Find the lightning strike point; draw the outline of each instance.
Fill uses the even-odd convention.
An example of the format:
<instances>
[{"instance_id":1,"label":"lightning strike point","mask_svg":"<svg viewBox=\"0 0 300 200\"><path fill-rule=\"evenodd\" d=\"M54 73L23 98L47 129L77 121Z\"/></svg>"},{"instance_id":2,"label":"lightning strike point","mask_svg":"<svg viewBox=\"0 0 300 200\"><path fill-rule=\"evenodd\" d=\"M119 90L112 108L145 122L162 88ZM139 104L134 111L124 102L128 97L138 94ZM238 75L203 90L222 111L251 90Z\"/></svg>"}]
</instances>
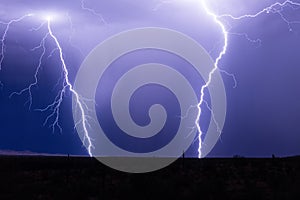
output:
<instances>
[{"instance_id":1,"label":"lightning strike point","mask_svg":"<svg viewBox=\"0 0 300 200\"><path fill-rule=\"evenodd\" d=\"M59 58L61 62L62 70L63 74L62 79L63 84L62 88L55 98L54 102L46 107L45 109L38 109L41 111L51 110L53 112L46 118L45 123L49 120L53 118L52 128L58 127L61 131L60 125L58 124L61 105L65 94L68 90L72 93L76 104L78 106L81 118L79 122L77 122L75 126L82 126L84 134L84 140L83 144L85 145L90 156L92 156L92 150L93 148L92 139L89 134L88 129L89 124L88 121L88 116L86 112L84 99L75 91L69 79L69 72L66 65L63 54L63 50L57 38L52 31L51 27L51 23L56 17L56 15L43 13L42 15L38 14L38 17L43 19L46 21L37 28L32 30L37 30L45 24L47 24L48 32L43 39L39 46L34 48L33 50L40 48L44 50L40 57L38 66L35 73L35 81L27 88L18 93L13 94L21 94L26 91L30 93L29 102L32 103L31 88L37 84L37 75L41 66L41 63L45 53L46 48L45 45L45 40L50 37L55 41L56 49L59 53ZM213 21L218 25L221 30L223 35L224 43L222 50L216 59L213 67L209 73L207 82L201 88L199 103L195 106L198 110L198 114L195 121L195 125L198 131L198 139L199 145L198 152L198 156L200 159L202 155L201 150L203 144L201 137L203 133L199 124L202 113L201 105L202 107L204 103L210 110L210 108L205 100L205 91L209 86L212 80L212 77L215 71L219 69L219 63L226 53L228 44L228 34L242 35L250 41L260 43L260 40L253 40L249 38L247 34L231 33L226 29L225 24L220 20L224 18L234 20L241 20L247 18L255 18L263 14L276 14L287 24L289 32L293 32L292 25L295 24L300 24L300 21L291 21L286 18L283 12L283 8L288 7L295 10L300 8L300 3L290 0L286 0L281 2L277 2L269 6L262 9L258 12L254 14L247 14L239 16L235 16L228 14L217 15L208 8L204 0L199 0L202 4L202 6L208 15L212 17ZM28 17L36 16L37 14L33 13L29 13L18 18L5 22L0 21L0 25L4 27L4 32L0 39L0 71L2 67L2 64L5 58L5 52L6 46L5 46L7 35L12 24L19 22ZM81 0L81 9L89 12L98 18L101 23L106 24L106 22L101 14L90 8L85 5L85 0ZM171 2L167 0L162 2L162 4ZM3 86L3 84L0 80L0 90ZM233 75L225 72L228 75ZM219 125L215 122L217 126Z\"/></svg>"},{"instance_id":2,"label":"lightning strike point","mask_svg":"<svg viewBox=\"0 0 300 200\"><path fill-rule=\"evenodd\" d=\"M198 133L198 140L199 144L198 151L198 158L201 158L202 156L201 147L202 149L202 138L201 138L203 133L200 126L200 119L202 114L202 110L201 106L205 103L205 98L204 100L205 95L205 91L209 86L212 80L212 77L215 72L216 71L217 71L219 63L222 58L226 53L228 44L228 33L225 27L225 26L218 18L214 13L209 10L205 3L205 1L201 1L202 3L202 5L208 15L210 15L216 24L221 28L224 38L224 45L222 50L219 54L219 55L215 61L214 65L210 72L209 73L207 82L201 87L200 95L200 99L198 104L197 106L198 110L198 114L196 119L195 122L195 126L197 127Z\"/></svg>"},{"instance_id":3,"label":"lightning strike point","mask_svg":"<svg viewBox=\"0 0 300 200\"><path fill-rule=\"evenodd\" d=\"M59 52L59 57L62 64L63 76L63 83L64 81L63 87L60 92L57 96L55 102L47 107L48 108L42 109L45 110L52 109L53 111L51 115L47 118L45 122L47 122L50 118L55 116L54 123L52 126L57 126L61 129L58 123L58 120L60 109L61 104L63 100L63 97L68 89L74 95L75 99L75 101L79 109L81 115L81 119L80 121L83 128L84 136L84 141L87 141L87 150L90 157L94 156L93 155L92 152L92 148L94 148L93 144L92 143L92 139L89 135L88 128L87 128L89 124L88 121L88 117L84 109L84 103L80 96L74 89L69 79L69 72L67 68L66 63L64 59L63 52L62 48L57 38L53 33L52 29L51 28L51 21L49 20L47 24L49 34L52 38L54 40Z\"/></svg>"},{"instance_id":4,"label":"lightning strike point","mask_svg":"<svg viewBox=\"0 0 300 200\"><path fill-rule=\"evenodd\" d=\"M57 127L61 133L62 129L59 123L60 112L60 108L65 95L69 90L75 98L76 103L79 109L81 118L80 122L76 122L76 126L81 125L83 128L84 136L84 140L83 144L87 147L88 154L92 157L93 156L92 151L94 147L92 143L92 139L89 135L88 128L89 124L88 121L88 117L89 117L84 109L84 100L80 96L74 89L69 79L69 72L67 68L66 63L64 59L63 50L57 38L53 32L51 27L51 23L56 16L52 14L46 14L48 15L43 15L43 19L47 22L44 22L36 28L31 29L35 31L40 30L43 26L47 25L47 32L44 36L39 45L30 50L34 51L38 49L42 49L42 53L39 58L39 62L36 68L34 76L34 81L28 87L24 89L19 92L15 92L10 95L10 98L15 95L21 95L26 92L29 96L27 103L29 103L29 110L32 106L33 96L32 91L33 87L37 86L38 82L38 74L42 66L42 62L45 56L46 50L46 40L51 38L55 43L56 47L51 52L49 56L53 56L54 51L59 51L59 58L61 62L62 70L63 74L62 79L62 87L55 98L53 102L45 108L41 109L35 109L38 111L51 111L50 115L44 120L44 125L48 124L50 121L52 122L50 126L54 132ZM33 14L29 14L17 19L13 20L7 23L1 22L0 23L6 25L6 28L1 40L0 39L1 48L2 48L0 53L1 57L0 64L0 68L1 70L1 65L4 58L5 46L5 41L10 25L15 22L18 22L29 16L33 16ZM0 89L2 85L0 81Z\"/></svg>"}]
</instances>

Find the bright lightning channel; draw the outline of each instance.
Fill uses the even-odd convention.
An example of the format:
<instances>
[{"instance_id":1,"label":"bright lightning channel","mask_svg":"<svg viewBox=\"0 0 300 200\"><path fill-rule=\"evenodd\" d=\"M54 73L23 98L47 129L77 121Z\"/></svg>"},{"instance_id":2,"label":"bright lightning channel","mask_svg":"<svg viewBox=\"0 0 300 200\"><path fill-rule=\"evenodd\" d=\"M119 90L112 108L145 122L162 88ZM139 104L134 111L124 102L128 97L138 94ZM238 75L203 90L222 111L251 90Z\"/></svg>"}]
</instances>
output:
<instances>
[{"instance_id":1,"label":"bright lightning channel","mask_svg":"<svg viewBox=\"0 0 300 200\"><path fill-rule=\"evenodd\" d=\"M46 124L53 116L55 118L51 128L57 126L61 131L61 128L58 123L60 108L64 96L68 89L74 95L76 103L80 111L81 117L81 122L84 134L84 141L88 141L87 149L90 156L92 156L92 140L89 135L87 127L88 123L87 116L84 109L85 104L79 94L74 89L69 79L69 74L63 55L63 50L57 38L54 34L51 28L51 22L55 17L52 15L47 15L43 18L47 21L39 27L32 30L38 30L45 24L47 24L48 33L43 38L39 45L31 50L33 51L42 48L43 51L40 57L34 76L36 80L23 90L17 93L13 93L12 95L17 94L21 94L27 91L29 92L29 104L31 109L32 103L32 95L31 91L33 87L37 85L37 76L41 67L43 58L46 50L45 43L46 39L50 36L54 40L57 47L55 50L59 50L59 57L62 64L63 76L63 87L52 104L49 105L44 109L39 110L44 111L51 109L54 111L49 115L45 121ZM208 77L208 81L201 87L199 104L197 104L198 112L195 124L199 134L198 135L199 146L198 151L198 157L201 158L202 141L201 137L203 133L200 126L200 120L202 113L201 105L205 104L208 106L205 100L205 91L211 83L213 74L219 69L219 64L224 55L226 54L228 45L228 34L243 35L250 41L256 41L250 39L247 34L231 33L229 31L221 20L221 18L229 18L233 20L241 20L247 18L255 18L264 13L270 14L268 13L278 14L281 18L288 26L290 31L292 31L291 25L293 24L300 23L299 21L289 21L282 13L282 9L287 6L294 8L293 6L300 7L300 3L289 0L287 0L281 3L277 2L265 8L254 14L247 14L239 16L235 16L228 14L217 15L208 8L204 0L201 0L202 5L206 12L221 29L224 40L224 44L222 49L215 61L214 66L210 72ZM0 22L0 24L5 26L4 33L0 40L0 69L1 71L5 55L5 43L10 26L14 23L20 22L26 18L34 15L32 14L28 14L19 18L11 20L8 22ZM90 12L99 18L102 23L106 23L102 16L94 10L85 6L84 0L81 0L81 8ZM0 88L4 85L0 82ZM163 3L167 3L170 1L163 1ZM260 44L260 40L257 40Z\"/></svg>"},{"instance_id":2,"label":"bright lightning channel","mask_svg":"<svg viewBox=\"0 0 300 200\"><path fill-rule=\"evenodd\" d=\"M48 30L50 35L53 39L54 40L59 51L59 55L62 65L64 77L64 81L63 88L60 93L59 97L56 102L55 102L49 107L53 106L55 107L54 112L58 112L56 114L56 118L55 123L58 123L58 115L59 109L63 99L63 97L68 87L70 91L73 95L74 95L76 103L80 111L81 117L81 121L84 133L84 142L86 139L88 143L87 148L89 155L92 156L92 149L93 147L92 140L89 135L89 133L87 129L88 121L87 116L84 109L84 105L81 101L80 96L74 89L69 79L69 74L63 55L63 51L61 46L57 38L53 33L51 27L51 18L48 18L47 23Z\"/></svg>"},{"instance_id":3,"label":"bright lightning channel","mask_svg":"<svg viewBox=\"0 0 300 200\"><path fill-rule=\"evenodd\" d=\"M207 89L209 86L212 80L212 77L215 72L218 68L219 63L223 56L224 55L226 54L228 43L228 33L226 29L224 24L220 21L216 15L209 10L204 1L202 1L202 5L207 13L208 15L212 16L213 19L215 23L219 25L222 31L224 38L224 45L218 57L216 58L213 69L209 72L208 79L206 83L201 87L200 95L200 99L198 105L197 104L198 111L197 118L196 116L195 124L197 128L198 132L198 140L199 144L198 149L198 158L201 158L202 154L201 152L202 144L202 138L201 138L203 133L200 126L200 118L202 114L202 110L201 106L205 103L204 99L205 93L204 93L206 88Z\"/></svg>"},{"instance_id":4,"label":"bright lightning channel","mask_svg":"<svg viewBox=\"0 0 300 200\"><path fill-rule=\"evenodd\" d=\"M209 75L208 80L205 85L203 85L201 89L201 93L199 102L197 106L198 110L198 114L196 119L195 124L198 130L198 140L199 144L198 151L198 158L201 158L202 154L201 152L202 144L202 140L201 138L203 133L200 126L200 118L202 114L201 106L205 103L207 107L208 106L206 101L204 99L204 92L210 84L212 80L212 77L216 70L219 69L219 63L227 51L228 43L228 35L231 33L226 29L225 24L219 19L227 17L236 20L241 20L247 18L255 18L264 13L270 14L268 13L278 14L281 18L288 26L289 30L292 31L291 24L300 24L300 21L289 21L282 13L282 9L287 6L289 6L294 9L292 6L300 7L300 3L295 2L290 0L287 0L281 3L277 2L265 8L254 14L247 14L239 16L234 16L230 14L226 14L218 15L211 11L207 6L205 0L201 0L202 5L208 15L212 17L213 20L221 29L224 40L224 44L221 51L215 61L213 69L210 71ZM238 35L244 35L250 42L255 41L260 43L260 40L251 40L247 34L242 34L232 33ZM236 84L236 80L234 78L235 82Z\"/></svg>"},{"instance_id":5,"label":"bright lightning channel","mask_svg":"<svg viewBox=\"0 0 300 200\"><path fill-rule=\"evenodd\" d=\"M69 72L66 65L63 54L63 50L57 38L54 34L51 27L51 22L55 16L53 15L47 15L42 18L46 20L40 26L36 28L32 28L31 31L37 31L41 29L45 25L47 25L47 32L43 38L38 46L34 47L31 51L42 49L42 52L39 58L39 61L34 74L34 80L28 87L24 89L19 92L15 92L10 95L11 98L14 95L20 95L28 91L29 97L27 103L29 103L29 107L31 110L33 98L32 91L33 87L37 86L38 82L38 74L42 66L42 62L46 52L46 48L45 44L48 37L50 37L54 40L56 47L51 53L50 56L52 56L54 51L58 50L60 60L62 65L63 77L63 84L62 88L55 98L54 102L43 109L36 109L42 111L52 110L52 113L45 119L44 125L46 125L50 119L54 118L52 125L51 124L53 132L57 126L62 133L62 129L59 124L59 118L60 108L63 101L63 97L68 90L72 93L75 98L75 101L80 111L81 119L76 125L77 126L80 122L82 126L84 134L83 144L86 144L87 140L87 149L89 156L92 156L92 148L94 148L92 143L92 139L89 135L88 128L88 117L84 109L85 104L78 93L74 89L69 79ZM16 19L14 19L8 22L0 22L2 24L6 26L2 37L0 41L1 46L1 50L0 69L1 71L2 64L5 57L5 41L10 27L13 23L21 21L27 17L33 16L33 14L28 14ZM0 87L4 86L0 82Z\"/></svg>"}]
</instances>

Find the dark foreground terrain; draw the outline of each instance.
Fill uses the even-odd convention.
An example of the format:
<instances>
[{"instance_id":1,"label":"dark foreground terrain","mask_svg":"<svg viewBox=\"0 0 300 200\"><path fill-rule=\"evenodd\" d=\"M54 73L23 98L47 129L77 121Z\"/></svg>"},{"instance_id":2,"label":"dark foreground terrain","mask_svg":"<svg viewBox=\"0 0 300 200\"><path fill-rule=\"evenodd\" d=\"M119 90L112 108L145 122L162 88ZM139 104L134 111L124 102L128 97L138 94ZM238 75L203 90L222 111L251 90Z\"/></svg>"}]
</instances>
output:
<instances>
[{"instance_id":1,"label":"dark foreground terrain","mask_svg":"<svg viewBox=\"0 0 300 200\"><path fill-rule=\"evenodd\" d=\"M103 165L93 158L65 157L19 156L1 156L0 161L0 199L113 199L161 199L161 197L168 199L272 199L300 199L300 157L284 158L265 158L261 159L243 158L232 158L222 159L217 158L201 159L180 159L168 167L155 172L143 174L133 174L118 172Z\"/></svg>"}]
</instances>

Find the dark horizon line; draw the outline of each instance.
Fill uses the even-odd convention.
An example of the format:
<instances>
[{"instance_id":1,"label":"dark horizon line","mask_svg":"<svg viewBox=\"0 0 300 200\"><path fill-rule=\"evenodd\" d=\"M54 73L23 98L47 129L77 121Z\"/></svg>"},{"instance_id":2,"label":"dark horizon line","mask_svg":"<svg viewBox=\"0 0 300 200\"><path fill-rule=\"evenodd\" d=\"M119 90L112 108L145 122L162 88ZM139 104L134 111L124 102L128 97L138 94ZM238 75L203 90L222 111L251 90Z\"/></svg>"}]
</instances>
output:
<instances>
[{"instance_id":1,"label":"dark horizon line","mask_svg":"<svg viewBox=\"0 0 300 200\"><path fill-rule=\"evenodd\" d=\"M75 154L61 153L40 153L28 151L24 151L4 150L0 150L0 157L18 157L16 156L25 157L33 157L37 156L46 157L74 157L83 158L88 157L86 158L91 158L88 154L84 155ZM287 155L281 156L274 154L269 155L271 156L246 156L239 154L235 154L231 156L208 156L200 159L217 159L236 158L246 158L253 159L258 158L256 159L262 158L260 159L269 158L291 158L300 157L300 153L299 155ZM121 158L125 156L98 156L95 155L91 157L93 158L101 157L106 158L112 157ZM199 159L195 156L193 157L191 156L183 156L183 155L178 158ZM161 156L162 157L152 157L154 158L167 158L169 157L165 157ZM151 157L147 157L150 158L152 158Z\"/></svg>"}]
</instances>

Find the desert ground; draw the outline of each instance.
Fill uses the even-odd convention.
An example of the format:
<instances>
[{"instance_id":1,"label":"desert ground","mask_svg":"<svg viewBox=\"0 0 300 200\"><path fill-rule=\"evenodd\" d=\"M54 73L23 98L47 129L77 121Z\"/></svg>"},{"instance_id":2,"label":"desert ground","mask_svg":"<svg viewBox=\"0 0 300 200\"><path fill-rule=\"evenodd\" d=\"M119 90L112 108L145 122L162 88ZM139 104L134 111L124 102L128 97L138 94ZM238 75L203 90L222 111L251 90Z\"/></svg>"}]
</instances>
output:
<instances>
[{"instance_id":1,"label":"desert ground","mask_svg":"<svg viewBox=\"0 0 300 200\"><path fill-rule=\"evenodd\" d=\"M206 159L181 158L169 166L160 170L153 172L141 174L134 174L117 171L102 164L94 158L85 157L51 156L0 156L0 199L110 199L159 199L163 198L170 199L270 199L300 199L300 157L276 158L245 158L241 157L225 158L204 158Z\"/></svg>"}]
</instances>

